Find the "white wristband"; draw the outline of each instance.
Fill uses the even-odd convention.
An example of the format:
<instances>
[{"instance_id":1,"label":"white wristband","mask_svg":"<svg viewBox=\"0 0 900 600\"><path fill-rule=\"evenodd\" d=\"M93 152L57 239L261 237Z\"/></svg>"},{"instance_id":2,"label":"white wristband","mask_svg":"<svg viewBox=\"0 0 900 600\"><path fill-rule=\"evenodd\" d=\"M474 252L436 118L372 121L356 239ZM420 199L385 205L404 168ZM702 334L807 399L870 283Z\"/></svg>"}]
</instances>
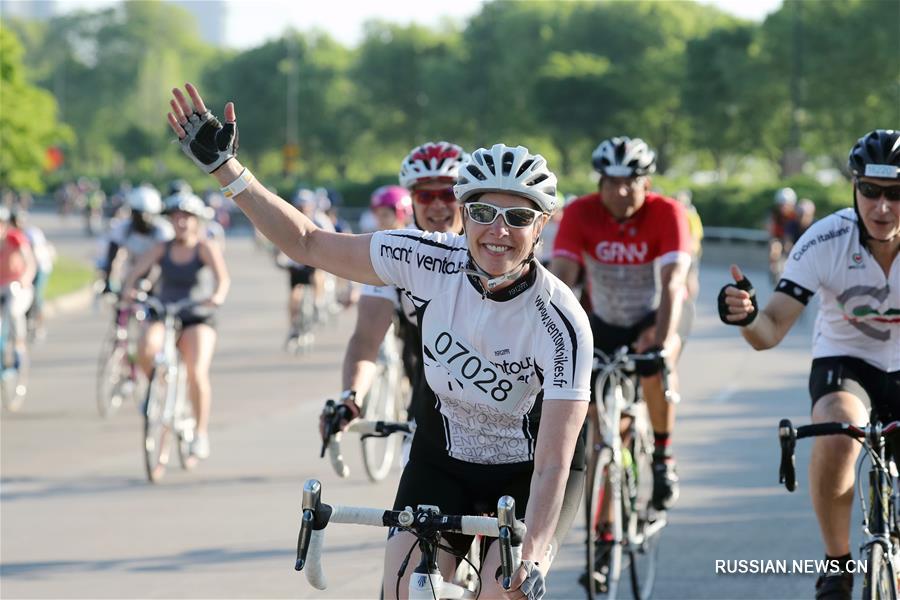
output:
<instances>
[{"instance_id":1,"label":"white wristband","mask_svg":"<svg viewBox=\"0 0 900 600\"><path fill-rule=\"evenodd\" d=\"M221 192L227 199L231 199L248 188L254 179L252 173L245 167L237 179L236 179L226 186L221 188Z\"/></svg>"}]
</instances>

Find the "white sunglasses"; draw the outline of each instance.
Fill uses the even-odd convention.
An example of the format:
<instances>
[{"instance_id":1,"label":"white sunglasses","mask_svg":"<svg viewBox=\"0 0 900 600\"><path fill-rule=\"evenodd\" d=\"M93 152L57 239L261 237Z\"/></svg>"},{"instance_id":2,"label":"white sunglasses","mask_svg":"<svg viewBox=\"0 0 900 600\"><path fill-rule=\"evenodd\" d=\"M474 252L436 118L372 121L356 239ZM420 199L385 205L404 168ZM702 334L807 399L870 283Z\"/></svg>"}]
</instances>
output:
<instances>
[{"instance_id":1,"label":"white sunglasses","mask_svg":"<svg viewBox=\"0 0 900 600\"><path fill-rule=\"evenodd\" d=\"M540 211L524 207L501 208L494 205L482 202L472 202L465 205L469 217L476 223L483 225L489 225L493 223L499 215L503 215L504 220L509 227L516 228L524 228L532 225L541 213Z\"/></svg>"}]
</instances>

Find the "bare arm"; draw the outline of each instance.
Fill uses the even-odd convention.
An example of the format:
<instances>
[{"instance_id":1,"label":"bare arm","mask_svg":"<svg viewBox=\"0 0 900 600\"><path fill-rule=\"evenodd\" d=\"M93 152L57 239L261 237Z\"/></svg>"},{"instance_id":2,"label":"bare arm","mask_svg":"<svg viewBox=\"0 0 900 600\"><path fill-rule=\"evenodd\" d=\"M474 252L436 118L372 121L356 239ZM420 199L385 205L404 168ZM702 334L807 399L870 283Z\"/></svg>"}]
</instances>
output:
<instances>
[{"instance_id":1,"label":"bare arm","mask_svg":"<svg viewBox=\"0 0 900 600\"><path fill-rule=\"evenodd\" d=\"M355 390L360 401L369 390L375 371L379 348L391 324L394 311L393 303L383 298L363 296L359 299L356 327L349 341L344 357L342 371L342 384L344 390Z\"/></svg>"},{"instance_id":2,"label":"bare arm","mask_svg":"<svg viewBox=\"0 0 900 600\"><path fill-rule=\"evenodd\" d=\"M756 350L765 350L778 345L799 317L805 307L803 303L784 293L776 292L752 323L747 326L741 328L741 333L745 340ZM725 289L725 302L728 306L729 314L726 318L730 321L742 321L754 311L749 292L730 286ZM743 279L743 275L737 265L731 265L731 273L736 282Z\"/></svg>"},{"instance_id":3,"label":"bare arm","mask_svg":"<svg viewBox=\"0 0 900 600\"><path fill-rule=\"evenodd\" d=\"M655 344L664 347L676 332L681 315L685 293L686 280L689 264L680 262L663 265L660 271L661 287L661 298L656 320L656 329Z\"/></svg>"},{"instance_id":4,"label":"bare arm","mask_svg":"<svg viewBox=\"0 0 900 600\"><path fill-rule=\"evenodd\" d=\"M576 443L587 412L589 402L545 399L543 404L528 505L526 512L527 533L523 545L522 558L540 562L542 570L546 572L547 566L545 556L555 530L562 505Z\"/></svg>"},{"instance_id":5,"label":"bare arm","mask_svg":"<svg viewBox=\"0 0 900 600\"><path fill-rule=\"evenodd\" d=\"M22 283L26 286L30 286L34 280L37 272L37 261L33 249L30 244L23 244L19 249L19 251L22 256L25 267L21 279Z\"/></svg>"},{"instance_id":6,"label":"bare arm","mask_svg":"<svg viewBox=\"0 0 900 600\"><path fill-rule=\"evenodd\" d=\"M338 234L321 230L308 218L288 203L270 191L258 181L254 180L249 187L233 198L238 206L250 219L254 226L286 254L297 262L323 269L345 279L376 285L384 285L372 266L369 251L371 235ZM190 104L180 89L173 90L174 99L170 102L173 112L169 114L169 124L181 140L187 135L182 125L187 123L187 115L194 113L205 114L207 110L197 90L189 84L185 87L190 95ZM229 185L240 176L245 167L235 158L231 158L212 173L221 186ZM225 123L236 123L236 114L233 102L225 105Z\"/></svg>"},{"instance_id":7,"label":"bare arm","mask_svg":"<svg viewBox=\"0 0 900 600\"><path fill-rule=\"evenodd\" d=\"M214 241L209 241L200 243L201 261L210 267L215 277L217 283L216 287L209 301L216 305L222 305L224 302L230 288L230 277L219 243Z\"/></svg>"},{"instance_id":8,"label":"bare arm","mask_svg":"<svg viewBox=\"0 0 900 600\"><path fill-rule=\"evenodd\" d=\"M165 247L165 243L159 243L139 257L129 271L124 281L121 291L123 295L128 293L129 290L133 289L138 279L148 272L151 268L161 260Z\"/></svg>"},{"instance_id":9,"label":"bare arm","mask_svg":"<svg viewBox=\"0 0 900 600\"><path fill-rule=\"evenodd\" d=\"M559 256L553 258L551 264L551 272L570 288L576 284L580 270L580 265L576 261L563 257Z\"/></svg>"}]
</instances>

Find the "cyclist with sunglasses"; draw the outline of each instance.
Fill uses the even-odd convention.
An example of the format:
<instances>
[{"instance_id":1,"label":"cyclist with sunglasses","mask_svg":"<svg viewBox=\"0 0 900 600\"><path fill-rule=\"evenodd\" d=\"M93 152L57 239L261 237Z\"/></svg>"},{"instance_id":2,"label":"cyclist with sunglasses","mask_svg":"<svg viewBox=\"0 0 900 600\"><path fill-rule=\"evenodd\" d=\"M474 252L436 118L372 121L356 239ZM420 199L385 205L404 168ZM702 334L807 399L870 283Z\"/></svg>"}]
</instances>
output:
<instances>
[{"instance_id":1,"label":"cyclist with sunglasses","mask_svg":"<svg viewBox=\"0 0 900 600\"><path fill-rule=\"evenodd\" d=\"M656 171L656 154L640 138L614 137L599 144L592 156L594 167L601 175L598 191L575 200L565 211L555 242L551 270L568 285L574 286L583 267L591 306L590 316L596 348L609 355L624 344L641 353L664 349L668 352L669 381L672 392L677 390L675 364L690 329L694 307L687 300L687 277L692 258L692 238L685 208L676 200L652 193L650 175ZM674 407L665 398L660 371L663 365L642 365L637 368L655 436L653 502L657 510L667 509L679 498L678 477L670 445L675 416Z\"/></svg>"},{"instance_id":2,"label":"cyclist with sunglasses","mask_svg":"<svg viewBox=\"0 0 900 600\"><path fill-rule=\"evenodd\" d=\"M176 88L168 119L186 154L199 166L214 176L259 230L292 258L362 283L397 286L416 304L429 397L423 400L419 426L395 501L395 507L435 504L447 513L466 514L493 503L503 494L511 494L528 527L522 553L523 562L506 592L489 576L482 587L490 597L538 599L544 596L544 576L577 510L583 484L583 445L580 434L589 398L592 338L588 320L571 291L534 260L533 252L544 224L557 207L556 178L540 155L530 154L526 148L500 145L477 150L461 168L453 191L464 207L464 234L399 230L354 236L323 231L259 183L235 158L236 117L233 103L226 104L224 125L210 114L194 86L187 85L190 101ZM384 575L386 597L395 595L399 567L416 542L409 532L396 532L388 539ZM489 549L482 573L495 574L501 561L496 543ZM471 540L448 536L446 540L462 556ZM440 561L446 577L452 576L453 556L443 553ZM398 587L406 589L409 570Z\"/></svg>"},{"instance_id":3,"label":"cyclist with sunglasses","mask_svg":"<svg viewBox=\"0 0 900 600\"><path fill-rule=\"evenodd\" d=\"M719 313L723 323L739 326L743 337L756 350L770 349L780 343L815 293L822 294L813 340L813 358L809 381L813 423L836 421L867 424L871 408L882 422L900 419L900 226L900 131L876 130L859 139L849 153L848 168L853 177L853 208L845 208L813 224L793 247L774 295L760 312L753 287L734 264L731 269L735 282L722 288L719 295ZM826 557L845 563L850 560L849 536L854 486L854 466L860 445L844 436L816 437L809 468L810 493L824 543ZM850 599L852 591L853 575L846 567L840 572L821 575L816 584L816 599Z\"/></svg>"},{"instance_id":4,"label":"cyclist with sunglasses","mask_svg":"<svg viewBox=\"0 0 900 600\"><path fill-rule=\"evenodd\" d=\"M394 286L379 286L363 285L360 292L356 326L345 353L342 371L342 399L353 411L353 418L360 413L356 399L364 397L372 383L379 348L392 322L395 313L399 315L399 334L403 341L403 361L405 374L414 388L422 382L421 363L421 344L415 306L410 298ZM411 198L413 220L417 229L439 233L450 232L459 233L462 228L462 219L453 189L460 166L467 156L461 147L442 141L425 143L415 148L404 158L399 175L400 186L387 186L376 191L372 197L372 211L401 199L404 207ZM415 407L409 406L409 419L415 419ZM398 227L379 226L380 229L397 229Z\"/></svg>"}]
</instances>

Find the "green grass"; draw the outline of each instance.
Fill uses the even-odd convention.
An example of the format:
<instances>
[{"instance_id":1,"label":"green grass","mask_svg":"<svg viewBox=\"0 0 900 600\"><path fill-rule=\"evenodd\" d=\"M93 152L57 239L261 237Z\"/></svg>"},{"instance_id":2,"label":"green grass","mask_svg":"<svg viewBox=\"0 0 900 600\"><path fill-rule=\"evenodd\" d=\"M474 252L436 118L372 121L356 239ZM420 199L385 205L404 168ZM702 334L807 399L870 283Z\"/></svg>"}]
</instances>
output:
<instances>
[{"instance_id":1,"label":"green grass","mask_svg":"<svg viewBox=\"0 0 900 600\"><path fill-rule=\"evenodd\" d=\"M58 256L47 285L45 299L50 300L69 293L77 291L85 286L90 285L94 277L94 271L88 263L63 256Z\"/></svg>"}]
</instances>

